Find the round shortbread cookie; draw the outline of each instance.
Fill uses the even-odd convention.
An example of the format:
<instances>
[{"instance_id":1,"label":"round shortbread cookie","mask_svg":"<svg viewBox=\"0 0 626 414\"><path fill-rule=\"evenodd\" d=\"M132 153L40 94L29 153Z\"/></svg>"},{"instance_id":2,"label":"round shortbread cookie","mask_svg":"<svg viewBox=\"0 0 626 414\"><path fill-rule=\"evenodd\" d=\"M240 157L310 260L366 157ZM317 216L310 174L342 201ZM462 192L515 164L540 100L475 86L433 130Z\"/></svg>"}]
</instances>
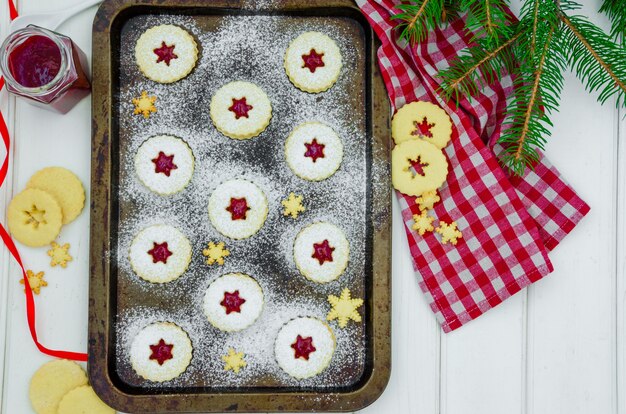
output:
<instances>
[{"instance_id":1,"label":"round shortbread cookie","mask_svg":"<svg viewBox=\"0 0 626 414\"><path fill-rule=\"evenodd\" d=\"M38 414L57 414L61 400L67 393L76 388L87 384L88 380L86 375L82 367L73 361L65 360L54 360L44 364L36 371L31 380L29 390L29 398L34 411Z\"/></svg>"},{"instance_id":2,"label":"round shortbread cookie","mask_svg":"<svg viewBox=\"0 0 626 414\"><path fill-rule=\"evenodd\" d=\"M198 49L195 39L185 30L175 25L159 25L148 29L138 38L135 48L135 58L140 71L151 80L161 83L171 83L186 77L195 67L198 57Z\"/></svg>"},{"instance_id":3,"label":"round shortbread cookie","mask_svg":"<svg viewBox=\"0 0 626 414\"><path fill-rule=\"evenodd\" d=\"M263 90L253 83L241 81L235 81L227 84L218 89L212 98L210 105L210 115L213 123L219 131L230 138L239 139L248 139L256 136L263 132L269 124L272 116L272 107L269 99Z\"/></svg>"},{"instance_id":4,"label":"round shortbread cookie","mask_svg":"<svg viewBox=\"0 0 626 414\"><path fill-rule=\"evenodd\" d=\"M450 140L452 132L452 123L449 116L441 107L432 103L423 101L417 101L405 105L397 111L392 120L392 136L396 144L415 139L420 138L432 144L440 149L444 148Z\"/></svg>"},{"instance_id":5,"label":"round shortbread cookie","mask_svg":"<svg viewBox=\"0 0 626 414\"><path fill-rule=\"evenodd\" d=\"M58 414L114 414L117 412L114 409L106 405L97 395L91 386L85 385L74 389L66 394L62 399L59 405Z\"/></svg>"},{"instance_id":6,"label":"round shortbread cookie","mask_svg":"<svg viewBox=\"0 0 626 414\"><path fill-rule=\"evenodd\" d=\"M294 259L297 267L306 278L318 283L326 283L335 280L343 273L347 266L349 259L349 243L343 231L338 227L333 224L325 222L319 222L310 225L301 230L296 237L294 244Z\"/></svg>"},{"instance_id":7,"label":"round shortbread cookie","mask_svg":"<svg viewBox=\"0 0 626 414\"><path fill-rule=\"evenodd\" d=\"M179 138L165 135L151 137L143 142L139 148L135 157L135 170L141 182L152 191L162 195L169 195L181 191L191 180L194 170L194 154L186 142Z\"/></svg>"},{"instance_id":8,"label":"round shortbread cookie","mask_svg":"<svg viewBox=\"0 0 626 414\"><path fill-rule=\"evenodd\" d=\"M337 81L342 67L342 59L340 51L334 40L321 32L304 32L291 42L285 54L284 65L286 73L292 83L298 88L306 92L315 93L326 91Z\"/></svg>"},{"instance_id":9,"label":"round shortbread cookie","mask_svg":"<svg viewBox=\"0 0 626 414\"><path fill-rule=\"evenodd\" d=\"M187 333L175 323L167 322L157 322L144 327L133 340L130 350L130 362L137 374L146 379L156 382L164 382L177 377L185 371L189 365L192 357L192 343Z\"/></svg>"},{"instance_id":10,"label":"round shortbread cookie","mask_svg":"<svg viewBox=\"0 0 626 414\"><path fill-rule=\"evenodd\" d=\"M61 207L54 196L43 190L28 188L15 196L9 204L7 211L7 223L12 236L21 243L31 247L39 247L50 244L58 235L61 229L63 216Z\"/></svg>"},{"instance_id":11,"label":"round shortbread cookie","mask_svg":"<svg viewBox=\"0 0 626 414\"><path fill-rule=\"evenodd\" d=\"M220 330L230 332L243 330L253 324L261 313L264 303L263 291L257 281L247 275L239 273L231 273L222 276L212 282L206 291L203 304L204 312L211 324Z\"/></svg>"},{"instance_id":12,"label":"round shortbread cookie","mask_svg":"<svg viewBox=\"0 0 626 414\"><path fill-rule=\"evenodd\" d=\"M327 324L315 318L305 317L291 320L282 327L275 340L275 357L278 364L286 373L298 379L304 379L317 375L326 369L330 363L336 346L335 335Z\"/></svg>"},{"instance_id":13,"label":"round shortbread cookie","mask_svg":"<svg viewBox=\"0 0 626 414\"><path fill-rule=\"evenodd\" d=\"M186 271L192 257L192 248L188 239L181 231L170 225L154 225L144 229L137 234L131 244L129 256L132 268L137 275L147 281L154 283L165 283L176 279Z\"/></svg>"},{"instance_id":14,"label":"round shortbread cookie","mask_svg":"<svg viewBox=\"0 0 626 414\"><path fill-rule=\"evenodd\" d=\"M255 234L263 225L268 215L268 203L265 195L261 189L253 183L242 179L232 179L221 184L214 190L210 197L208 207L209 215L212 225L224 236L234 239L245 239Z\"/></svg>"},{"instance_id":15,"label":"round shortbread cookie","mask_svg":"<svg viewBox=\"0 0 626 414\"><path fill-rule=\"evenodd\" d=\"M448 171L448 165L447 160L442 151L433 145L423 140L409 140L396 145L392 151L392 178L393 186L399 191L405 194L413 196L419 196L428 191L436 190L445 182ZM419 167L420 171L415 167Z\"/></svg>"},{"instance_id":16,"label":"round shortbread cookie","mask_svg":"<svg viewBox=\"0 0 626 414\"><path fill-rule=\"evenodd\" d=\"M26 188L33 188L45 191L53 196L61 206L63 217L63 224L67 224L74 220L81 212L84 207L85 199L85 190L79 178L73 172L61 167L47 167L35 173L26 184Z\"/></svg>"},{"instance_id":17,"label":"round shortbread cookie","mask_svg":"<svg viewBox=\"0 0 626 414\"><path fill-rule=\"evenodd\" d=\"M295 128L287 139L285 145L285 155L287 163L293 172L298 176L303 179L311 181L321 181L333 175L340 166L343 158L343 145L340 139L333 129L326 125L318 122L308 122L300 125Z\"/></svg>"}]
</instances>

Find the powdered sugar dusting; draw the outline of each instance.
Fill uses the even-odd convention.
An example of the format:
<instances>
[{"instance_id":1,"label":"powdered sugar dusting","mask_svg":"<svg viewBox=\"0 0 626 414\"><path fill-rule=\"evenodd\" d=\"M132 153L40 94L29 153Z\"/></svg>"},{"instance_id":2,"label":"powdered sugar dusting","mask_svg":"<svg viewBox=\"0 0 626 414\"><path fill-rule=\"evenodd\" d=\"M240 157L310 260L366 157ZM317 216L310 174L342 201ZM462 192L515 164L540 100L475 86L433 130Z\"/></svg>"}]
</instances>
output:
<instances>
[{"instance_id":1,"label":"powdered sugar dusting","mask_svg":"<svg viewBox=\"0 0 626 414\"><path fill-rule=\"evenodd\" d=\"M367 195L368 176L365 107L365 71L364 42L359 23L346 18L329 18L274 16L185 16L161 14L131 18L122 30L119 100L117 104L119 124L119 223L116 251L110 253L117 262L117 306L116 369L123 382L138 388L209 387L219 389L238 387L306 387L323 389L349 386L359 381L365 368L367 348L365 329L368 306L362 308L363 321L340 329L335 322L329 324L336 337L337 347L328 368L317 377L299 381L281 370L274 357L274 341L281 327L296 317L312 317L325 320L330 307L326 299L329 294L338 295L345 286L367 302L365 276L372 274L366 267ZM176 24L194 35L200 49L198 65L188 77L169 85L158 84L142 77L132 59L132 50L137 39L144 30L158 24ZM193 345L193 359L186 371L174 380L157 384L142 379L130 368L128 351L134 337L144 326L157 321L174 322L187 332ZM192 242L193 256L188 271L174 281L161 285L148 283L134 275L128 261L128 250L135 233L152 224L169 224L181 230ZM231 140L215 129L209 117L209 104L216 89L234 80L252 81L266 92L272 104L273 116L268 128L257 137L246 141ZM133 172L133 159L139 145L151 136L164 134L180 137L191 147L196 161L194 175L184 191L170 196L159 196L146 189ZM344 66L336 84L323 94L307 94L292 86L283 69L283 57L289 42L303 32L312 30L325 33L336 41L341 51ZM243 178L256 184L267 197L269 214L261 230L247 240L231 240L221 235L210 223L207 211L209 197L218 185L233 178ZM222 332L211 325L203 313L203 299L208 285L222 274L240 272L252 276L263 289L266 301L261 314L253 325L239 332ZM337 132L344 145L344 158L338 171L328 179L313 184L294 175L285 161L284 142L296 125L313 121L323 122ZM322 221L335 224L344 231L351 247L348 268L337 280L326 284L314 284L299 273L293 259L293 243L298 232L309 224ZM148 119L133 116L132 99L144 90L158 97L156 104L158 111ZM230 253L223 266L207 266L201 252L208 241L224 241ZM281 202L290 192L303 195L304 212L295 220L283 216ZM225 371L221 357L230 348L245 353L246 367L239 372ZM249 1L254 10L273 7L266 1Z\"/></svg>"}]
</instances>

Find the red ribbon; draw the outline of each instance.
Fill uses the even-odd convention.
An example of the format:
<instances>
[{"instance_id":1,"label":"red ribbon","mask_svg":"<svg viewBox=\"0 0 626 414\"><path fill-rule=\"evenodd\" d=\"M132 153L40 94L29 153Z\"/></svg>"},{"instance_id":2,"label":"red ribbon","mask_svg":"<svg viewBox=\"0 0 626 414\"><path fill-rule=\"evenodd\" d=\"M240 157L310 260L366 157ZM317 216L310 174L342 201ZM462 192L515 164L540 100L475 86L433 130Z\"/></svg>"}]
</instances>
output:
<instances>
[{"instance_id":1,"label":"red ribbon","mask_svg":"<svg viewBox=\"0 0 626 414\"><path fill-rule=\"evenodd\" d=\"M36 330L36 312L34 298L22 260L18 250L14 242L1 222L0 224L0 237L13 257L19 265L22 271L25 289L27 320L31 336L35 344L40 351L45 354L54 357L79 361L87 361L87 353L81 353L50 349L44 346L39 342ZM7 125L1 111L0 112L0 132L6 151L6 156L0 168L0 189L4 183L8 172L10 148L10 137ZM19 16L13 0L8 0L9 11L11 20ZM0 92L4 86L4 80L0 75Z\"/></svg>"}]
</instances>

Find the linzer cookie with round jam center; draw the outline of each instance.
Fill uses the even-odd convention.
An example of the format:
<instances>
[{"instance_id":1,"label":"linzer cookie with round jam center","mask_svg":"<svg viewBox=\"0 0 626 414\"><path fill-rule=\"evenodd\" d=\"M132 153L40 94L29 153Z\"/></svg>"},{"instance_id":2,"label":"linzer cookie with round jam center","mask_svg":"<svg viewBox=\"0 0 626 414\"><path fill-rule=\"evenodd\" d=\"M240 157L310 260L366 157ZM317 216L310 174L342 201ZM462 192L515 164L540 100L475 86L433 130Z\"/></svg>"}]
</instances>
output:
<instances>
[{"instance_id":1,"label":"linzer cookie with round jam center","mask_svg":"<svg viewBox=\"0 0 626 414\"><path fill-rule=\"evenodd\" d=\"M144 280L154 283L165 283L177 279L185 272L191 260L191 245L188 239L181 231L170 225L154 225L144 229L136 235L130 247L130 263L135 273Z\"/></svg>"},{"instance_id":2,"label":"linzer cookie with round jam center","mask_svg":"<svg viewBox=\"0 0 626 414\"><path fill-rule=\"evenodd\" d=\"M296 237L294 245L294 258L296 265L299 270L307 279L319 283L326 283L335 280L343 273L347 266L349 258L349 243L343 230L333 224L325 222L318 222L305 227Z\"/></svg>"},{"instance_id":3,"label":"linzer cookie with round jam center","mask_svg":"<svg viewBox=\"0 0 626 414\"><path fill-rule=\"evenodd\" d=\"M144 327L133 339L130 349L130 362L137 374L150 381L161 382L172 380L182 374L190 364L193 350L191 341L187 333L176 324L169 322L157 322Z\"/></svg>"},{"instance_id":4,"label":"linzer cookie with round jam center","mask_svg":"<svg viewBox=\"0 0 626 414\"><path fill-rule=\"evenodd\" d=\"M284 61L284 67L287 75L292 83L298 88L305 92L316 93L325 91L334 85L338 78L342 67L342 56L339 48L333 39L323 33L310 31L303 33L291 42L285 54Z\"/></svg>"},{"instance_id":5,"label":"linzer cookie with round jam center","mask_svg":"<svg viewBox=\"0 0 626 414\"><path fill-rule=\"evenodd\" d=\"M340 167L343 157L343 145L340 138L333 129L326 125L319 122L308 122L300 125L295 128L287 139L285 146L285 155L287 163L293 172L298 176L303 179L311 181L321 181L333 175Z\"/></svg>"},{"instance_id":6,"label":"linzer cookie with round jam center","mask_svg":"<svg viewBox=\"0 0 626 414\"><path fill-rule=\"evenodd\" d=\"M140 181L150 190L162 195L169 195L181 191L191 180L194 169L194 158L193 153L186 142L179 138L166 135L159 135L148 139L140 146L135 157L135 170Z\"/></svg>"},{"instance_id":7,"label":"linzer cookie with round jam center","mask_svg":"<svg viewBox=\"0 0 626 414\"><path fill-rule=\"evenodd\" d=\"M217 90L210 103L210 113L213 124L223 134L234 139L248 139L256 136L263 132L269 124L272 116L272 107L269 99L263 90L253 83L241 81L236 81L226 84Z\"/></svg>"},{"instance_id":8,"label":"linzer cookie with round jam center","mask_svg":"<svg viewBox=\"0 0 626 414\"><path fill-rule=\"evenodd\" d=\"M264 302L263 291L257 281L247 275L239 273L232 273L221 276L211 283L205 294L203 304L204 312L210 323L217 328L223 331L231 332L243 330L253 324L259 316L263 308Z\"/></svg>"},{"instance_id":9,"label":"linzer cookie with round jam center","mask_svg":"<svg viewBox=\"0 0 626 414\"><path fill-rule=\"evenodd\" d=\"M315 318L304 317L291 320L283 326L276 337L274 349L277 363L286 373L297 379L306 379L319 374L327 368L330 363L336 348L335 334L327 324Z\"/></svg>"},{"instance_id":10,"label":"linzer cookie with round jam center","mask_svg":"<svg viewBox=\"0 0 626 414\"><path fill-rule=\"evenodd\" d=\"M145 31L139 38L135 46L135 59L140 70L147 78L160 83L173 83L187 76L195 67L198 57L198 47L192 35L178 26L166 24L152 27Z\"/></svg>"},{"instance_id":11,"label":"linzer cookie with round jam center","mask_svg":"<svg viewBox=\"0 0 626 414\"><path fill-rule=\"evenodd\" d=\"M211 195L208 208L210 220L216 230L225 236L234 239L244 239L256 234L265 222L268 212L268 204L266 196L256 184L242 179L233 179L220 184Z\"/></svg>"}]
</instances>

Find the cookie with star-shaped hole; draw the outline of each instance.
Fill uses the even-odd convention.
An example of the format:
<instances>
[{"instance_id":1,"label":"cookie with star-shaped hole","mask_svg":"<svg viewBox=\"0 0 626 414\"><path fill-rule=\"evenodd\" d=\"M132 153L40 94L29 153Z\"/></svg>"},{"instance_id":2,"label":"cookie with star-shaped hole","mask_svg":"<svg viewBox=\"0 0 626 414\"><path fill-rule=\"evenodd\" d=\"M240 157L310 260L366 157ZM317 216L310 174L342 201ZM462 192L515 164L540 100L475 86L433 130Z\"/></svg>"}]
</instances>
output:
<instances>
[{"instance_id":1,"label":"cookie with star-shaped hole","mask_svg":"<svg viewBox=\"0 0 626 414\"><path fill-rule=\"evenodd\" d=\"M296 237L294 244L294 257L295 263L300 272L308 279L314 282L321 283L325 283L330 282L338 278L344 271L348 265L350 249L348 241L343 230L333 224L326 222L319 222L310 225L301 230Z\"/></svg>"},{"instance_id":2,"label":"cookie with star-shaped hole","mask_svg":"<svg viewBox=\"0 0 626 414\"><path fill-rule=\"evenodd\" d=\"M192 150L186 142L179 138L167 135L158 135L148 139L141 144L136 153L134 162L136 175L142 183L150 190L161 195L170 195L183 190L192 179L195 161Z\"/></svg>"},{"instance_id":3,"label":"cookie with star-shaped hole","mask_svg":"<svg viewBox=\"0 0 626 414\"><path fill-rule=\"evenodd\" d=\"M330 365L336 346L335 336L329 325L316 318L309 317L295 318L283 325L276 338L274 346L275 357L278 364L286 373L295 378L300 379L310 378L321 373Z\"/></svg>"},{"instance_id":4,"label":"cookie with star-shaped hole","mask_svg":"<svg viewBox=\"0 0 626 414\"><path fill-rule=\"evenodd\" d=\"M166 24L152 27L146 30L139 38L135 46L135 60L140 70L147 78L160 83L173 83L189 75L196 65L198 57L198 47L196 41L190 33L178 26Z\"/></svg>"},{"instance_id":5,"label":"cookie with star-shaped hole","mask_svg":"<svg viewBox=\"0 0 626 414\"><path fill-rule=\"evenodd\" d=\"M433 145L425 141L419 140L409 140L396 145L392 151L392 182L394 187L399 191L405 194L413 196L419 196L428 191L434 190L438 188L445 182L448 171L448 163L446 158L442 151Z\"/></svg>"},{"instance_id":6,"label":"cookie with star-shaped hole","mask_svg":"<svg viewBox=\"0 0 626 414\"><path fill-rule=\"evenodd\" d=\"M319 122L307 122L297 126L291 133L287 139L285 145L285 156L287 163L292 171L299 177L305 180L312 181L320 181L330 177L338 170L342 162L343 156L343 145L341 140L335 131L330 127Z\"/></svg>"},{"instance_id":7,"label":"cookie with star-shaped hole","mask_svg":"<svg viewBox=\"0 0 626 414\"><path fill-rule=\"evenodd\" d=\"M129 254L130 262L133 270L140 278L153 283L166 283L174 280L181 276L187 269L191 260L192 252L191 244L186 236L179 230L172 226L163 224L150 226L140 231L132 241Z\"/></svg>"},{"instance_id":8,"label":"cookie with star-shaped hole","mask_svg":"<svg viewBox=\"0 0 626 414\"><path fill-rule=\"evenodd\" d=\"M231 332L240 331L247 328L255 322L261 313L264 303L263 290L256 280L249 276L241 273L231 273L219 277L210 284L204 296L203 307L204 313L211 324L222 331Z\"/></svg>"},{"instance_id":9,"label":"cookie with star-shaped hole","mask_svg":"<svg viewBox=\"0 0 626 414\"><path fill-rule=\"evenodd\" d=\"M191 341L187 333L179 326L171 322L157 322L144 327L134 338L130 347L130 358L131 366L139 376L154 382L162 382L171 380L184 373L191 361L193 349Z\"/></svg>"},{"instance_id":10,"label":"cookie with star-shaped hole","mask_svg":"<svg viewBox=\"0 0 626 414\"><path fill-rule=\"evenodd\" d=\"M335 41L323 33L311 31L303 33L291 42L285 54L284 61L284 66L287 76L295 86L303 91L311 93L319 93L327 90L335 84L340 74L342 66L342 58L340 50Z\"/></svg>"},{"instance_id":11,"label":"cookie with star-shaped hole","mask_svg":"<svg viewBox=\"0 0 626 414\"><path fill-rule=\"evenodd\" d=\"M265 194L255 183L242 179L232 179L217 186L210 197L208 207L209 217L212 224L222 235L234 239L244 239L250 237L259 231L265 222L268 212L268 203Z\"/></svg>"},{"instance_id":12,"label":"cookie with star-shaped hole","mask_svg":"<svg viewBox=\"0 0 626 414\"><path fill-rule=\"evenodd\" d=\"M429 102L421 101L416 101L403 106L397 111L392 120L392 136L396 144L415 139L421 139L432 144L440 149L444 148L450 140L452 132L452 123L446 111L437 105Z\"/></svg>"},{"instance_id":13,"label":"cookie with star-shaped hole","mask_svg":"<svg viewBox=\"0 0 626 414\"><path fill-rule=\"evenodd\" d=\"M61 206L55 197L45 191L33 188L27 188L12 199L7 209L7 221L9 230L12 236L18 241L30 247L40 247L51 243L58 235L61 229L63 217Z\"/></svg>"},{"instance_id":14,"label":"cookie with star-shaped hole","mask_svg":"<svg viewBox=\"0 0 626 414\"><path fill-rule=\"evenodd\" d=\"M210 116L215 127L223 134L234 139L249 139L257 136L263 132L269 124L272 116L272 107L269 98L261 88L251 82L235 81L222 86L213 96L210 105Z\"/></svg>"}]
</instances>

